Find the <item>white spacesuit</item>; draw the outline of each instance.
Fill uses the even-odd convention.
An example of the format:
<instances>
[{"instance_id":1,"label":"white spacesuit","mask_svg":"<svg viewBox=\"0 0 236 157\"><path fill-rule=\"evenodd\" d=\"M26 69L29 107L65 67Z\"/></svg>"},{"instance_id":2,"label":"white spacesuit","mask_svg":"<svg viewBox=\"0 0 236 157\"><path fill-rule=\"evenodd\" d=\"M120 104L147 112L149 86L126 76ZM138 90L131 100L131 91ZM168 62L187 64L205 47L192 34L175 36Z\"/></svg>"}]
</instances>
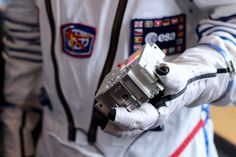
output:
<instances>
[{"instance_id":1,"label":"white spacesuit","mask_svg":"<svg viewBox=\"0 0 236 157\"><path fill-rule=\"evenodd\" d=\"M213 157L218 156L213 142L213 127L209 115L208 102L217 105L226 105L233 101L236 95L234 66L236 59L236 30L236 2L232 0L217 1L211 0L204 1L200 0L138 0L134 1L120 0L59 0L11 0L6 11L5 25L7 33L4 42L6 46L4 53L6 64L5 88L4 93L8 104L4 105L1 120L5 125L5 138L10 136L12 140L5 145L4 157L30 156L34 153L28 133L32 130L37 119L25 115L30 109L38 108L38 97L42 83L50 101L43 108L43 130L37 148L37 156L42 157L76 157L80 156L133 157L164 157L168 156L197 157ZM87 138L91 125L95 93L98 87L101 74L109 65L111 69L147 42L156 43L167 55L165 61L169 68L169 74L158 76L165 87L163 96L159 99L146 103L133 112L129 112L123 108L116 108L115 113L104 127L97 130L96 135L96 142L90 143ZM153 129L162 124L164 125L164 129L158 130ZM109 54L115 51L115 56L109 57ZM39 35L41 35L41 48L40 50Z\"/></svg>"}]
</instances>

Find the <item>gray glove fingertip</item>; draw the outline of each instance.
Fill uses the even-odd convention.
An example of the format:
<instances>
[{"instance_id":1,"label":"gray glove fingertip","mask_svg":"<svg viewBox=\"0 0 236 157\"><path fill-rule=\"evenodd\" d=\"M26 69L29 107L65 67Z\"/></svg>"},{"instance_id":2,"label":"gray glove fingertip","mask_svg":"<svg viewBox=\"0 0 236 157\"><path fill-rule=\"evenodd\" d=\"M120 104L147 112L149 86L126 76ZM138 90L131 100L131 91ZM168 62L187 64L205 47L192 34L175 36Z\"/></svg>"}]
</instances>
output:
<instances>
[{"instance_id":1,"label":"gray glove fingertip","mask_svg":"<svg viewBox=\"0 0 236 157\"><path fill-rule=\"evenodd\" d=\"M117 110L113 109L108 113L108 118L113 121L115 120L116 115L116 111Z\"/></svg>"}]
</instances>

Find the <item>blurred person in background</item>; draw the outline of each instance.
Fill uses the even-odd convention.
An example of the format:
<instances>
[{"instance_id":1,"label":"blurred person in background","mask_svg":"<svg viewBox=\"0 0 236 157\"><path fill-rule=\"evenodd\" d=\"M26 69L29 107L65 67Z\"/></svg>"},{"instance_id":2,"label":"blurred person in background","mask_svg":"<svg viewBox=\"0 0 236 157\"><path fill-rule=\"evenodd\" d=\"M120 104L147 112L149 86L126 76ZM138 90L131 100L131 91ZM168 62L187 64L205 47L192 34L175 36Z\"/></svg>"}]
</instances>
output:
<instances>
[{"instance_id":1,"label":"blurred person in background","mask_svg":"<svg viewBox=\"0 0 236 157\"><path fill-rule=\"evenodd\" d=\"M1 26L0 33L0 104L4 104L5 102L3 96L3 88L4 72L4 61L2 55L3 48L2 39L3 33L2 35L3 31L3 12L6 8L7 2L7 0L0 0L0 28ZM2 153L3 143L2 145L3 140L0 140L0 155L1 157ZM2 139L2 129L1 131L2 126L0 122L0 139ZM0 107L0 114L1 112L1 105Z\"/></svg>"},{"instance_id":2,"label":"blurred person in background","mask_svg":"<svg viewBox=\"0 0 236 157\"><path fill-rule=\"evenodd\" d=\"M7 101L3 100L0 105L0 156L3 157L7 156L16 157L27 157L31 156L35 154L35 148L36 143L35 138L35 131L38 132L37 127L41 113L40 107L42 103L39 103L38 98L39 93L36 93L37 89L41 87L41 83L39 83L41 79L41 74L30 78L25 80L24 76L28 75L31 73L38 73L34 66L40 66L40 62L36 62L36 65L35 64L34 59L30 60L28 56L24 53L28 54L37 50L41 53L39 31L38 26L34 27L26 22L21 22L16 24L12 21L7 21L7 16L3 15L3 21L5 30L3 33L4 39L3 51L1 55L5 60L4 70L5 72L5 76L1 75L1 78L4 79L4 92L3 94ZM0 2L0 7L4 15L5 10L6 11L8 3L12 4L12 1L2 0ZM22 0L21 10L25 10L30 14L36 11L30 12L29 13L29 9L25 8ZM20 19L25 18L22 16L29 16L23 14L19 12ZM10 51L15 53L18 55L8 56L8 55ZM9 94L8 90L9 90L15 93ZM17 12L17 9L12 9ZM32 67L33 69L28 68L26 67ZM34 19L35 22L38 19Z\"/></svg>"}]
</instances>

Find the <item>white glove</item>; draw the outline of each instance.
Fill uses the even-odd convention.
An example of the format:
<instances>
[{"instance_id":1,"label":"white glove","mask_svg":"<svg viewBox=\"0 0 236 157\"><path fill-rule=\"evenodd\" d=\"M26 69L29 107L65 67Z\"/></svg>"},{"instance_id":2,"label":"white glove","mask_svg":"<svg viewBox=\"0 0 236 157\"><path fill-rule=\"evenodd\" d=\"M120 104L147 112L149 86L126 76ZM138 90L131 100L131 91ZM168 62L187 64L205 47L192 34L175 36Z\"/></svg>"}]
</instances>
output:
<instances>
[{"instance_id":1,"label":"white glove","mask_svg":"<svg viewBox=\"0 0 236 157\"><path fill-rule=\"evenodd\" d=\"M148 130L154 129L160 125L159 120L168 115L168 107L164 106L158 109L161 110L162 114L151 104L149 103L144 103L142 106L132 111L128 111L125 107L120 107L116 108L109 113L108 116L111 120L109 121L104 129L104 131L110 134L117 136L131 136L135 135L140 134L145 131Z\"/></svg>"},{"instance_id":2,"label":"white glove","mask_svg":"<svg viewBox=\"0 0 236 157\"><path fill-rule=\"evenodd\" d=\"M236 56L236 37L235 39L236 30L235 17L233 16L236 5L231 1L232 5L224 5L214 10L209 19L205 19L200 22L197 29L197 34L199 38L199 45L194 48L188 49L179 57L170 63L166 63L169 68L169 73L166 75L159 75L161 82L165 85L164 94L161 98L158 97L149 101L155 108L159 108L155 118L154 109L150 104L145 104L135 111L129 112L121 108L115 108L115 111L111 117L114 122L109 122L105 129L109 133L116 135L131 135L140 133L145 130L152 128L166 121L173 114L186 106L191 107L206 103L214 102L215 105L226 105L232 102L236 104L236 84L235 82L236 78L235 74ZM161 110L164 110L165 116L162 116ZM164 108L160 108L160 106L164 106ZM127 118L122 116L127 116Z\"/></svg>"},{"instance_id":3,"label":"white glove","mask_svg":"<svg viewBox=\"0 0 236 157\"><path fill-rule=\"evenodd\" d=\"M220 98L225 92L230 78L228 72L225 62L224 58L212 49L204 46L199 46L199 47L190 49L186 51L183 55L178 58L170 63L166 63L169 68L169 73L166 75L159 75L160 81L165 85L164 94L161 98L151 100L140 107L130 112L123 107L118 107L113 110L107 115L111 119L108 123L104 129L104 131L110 134L118 136L129 136L139 134L146 130L149 130L154 128L165 122L168 118L168 117L181 109L185 106L190 107L214 101Z\"/></svg>"}]
</instances>

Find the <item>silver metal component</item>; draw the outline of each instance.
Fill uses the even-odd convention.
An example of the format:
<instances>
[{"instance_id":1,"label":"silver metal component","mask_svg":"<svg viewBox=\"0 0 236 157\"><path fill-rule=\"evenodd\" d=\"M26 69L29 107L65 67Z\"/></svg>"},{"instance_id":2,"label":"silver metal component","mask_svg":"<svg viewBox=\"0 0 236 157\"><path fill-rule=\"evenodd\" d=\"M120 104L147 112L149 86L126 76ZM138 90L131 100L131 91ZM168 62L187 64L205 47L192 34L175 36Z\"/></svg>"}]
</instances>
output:
<instances>
[{"instance_id":1,"label":"silver metal component","mask_svg":"<svg viewBox=\"0 0 236 157\"><path fill-rule=\"evenodd\" d=\"M165 56L163 52L154 44L151 47L148 43L145 46L137 51L126 60L119 64L119 68L113 70L108 74L107 74L102 83L95 97L98 103L94 106L105 115L114 107L120 106L127 107L127 110L131 111L140 106L147 101L152 98L165 88L163 86L155 73L155 68L165 61L162 60Z\"/></svg>"}]
</instances>

